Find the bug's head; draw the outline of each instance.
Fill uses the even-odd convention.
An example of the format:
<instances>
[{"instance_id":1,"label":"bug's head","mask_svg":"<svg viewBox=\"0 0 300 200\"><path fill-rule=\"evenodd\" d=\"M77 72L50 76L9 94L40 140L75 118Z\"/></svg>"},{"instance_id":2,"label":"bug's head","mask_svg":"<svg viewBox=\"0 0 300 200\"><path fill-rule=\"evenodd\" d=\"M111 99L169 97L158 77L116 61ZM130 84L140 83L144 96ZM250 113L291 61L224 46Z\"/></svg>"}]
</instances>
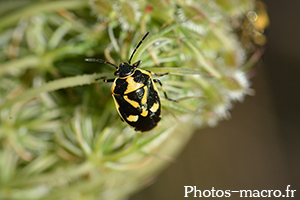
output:
<instances>
[{"instance_id":1,"label":"bug's head","mask_svg":"<svg viewBox=\"0 0 300 200\"><path fill-rule=\"evenodd\" d=\"M117 66L114 64L110 62L106 61L100 59L90 58L85 59L85 61L90 62L95 62L108 64L116 68L118 70L113 74L120 77L124 77L129 75L133 73L135 69L139 67L142 62L140 61L138 61L133 64L131 64L131 61L135 53L142 43L147 36L150 32L147 32L140 42L138 44L131 55L128 62L123 62L121 63Z\"/></svg>"},{"instance_id":2,"label":"bug's head","mask_svg":"<svg viewBox=\"0 0 300 200\"><path fill-rule=\"evenodd\" d=\"M141 61L137 61L137 62L131 65L131 64L127 62L123 62L119 64L117 70L114 74L115 75L120 77L124 77L129 75L133 73L136 68L138 68L141 63Z\"/></svg>"},{"instance_id":3,"label":"bug's head","mask_svg":"<svg viewBox=\"0 0 300 200\"><path fill-rule=\"evenodd\" d=\"M148 31L144 36L140 42L138 44L131 55L128 62L123 62L118 65L117 70L114 74L115 74L116 76L123 77L127 76L133 73L136 68L138 68L141 63L141 61L138 61L133 64L131 64L131 61L133 57L137 50L140 46L144 40L150 32Z\"/></svg>"}]
</instances>

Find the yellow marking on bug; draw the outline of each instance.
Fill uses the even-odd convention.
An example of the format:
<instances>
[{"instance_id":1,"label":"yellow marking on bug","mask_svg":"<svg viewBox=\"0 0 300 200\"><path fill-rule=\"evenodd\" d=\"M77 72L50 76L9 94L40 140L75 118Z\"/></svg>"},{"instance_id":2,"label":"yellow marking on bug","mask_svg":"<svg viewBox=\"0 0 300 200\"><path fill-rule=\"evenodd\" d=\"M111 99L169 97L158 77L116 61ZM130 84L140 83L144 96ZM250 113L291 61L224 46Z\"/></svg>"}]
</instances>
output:
<instances>
[{"instance_id":1,"label":"yellow marking on bug","mask_svg":"<svg viewBox=\"0 0 300 200\"><path fill-rule=\"evenodd\" d=\"M115 95L112 95L115 103L115 105L117 109L117 111L122 120L124 120L119 110L120 106L117 101L115 97L113 96Z\"/></svg>"},{"instance_id":2,"label":"yellow marking on bug","mask_svg":"<svg viewBox=\"0 0 300 200\"><path fill-rule=\"evenodd\" d=\"M151 73L148 72L148 71L140 69L137 69L144 74L148 75L151 79Z\"/></svg>"},{"instance_id":3,"label":"yellow marking on bug","mask_svg":"<svg viewBox=\"0 0 300 200\"><path fill-rule=\"evenodd\" d=\"M114 91L114 90L116 86L116 82L117 78L116 78L112 85L111 89L111 93L114 94L115 94Z\"/></svg>"},{"instance_id":4,"label":"yellow marking on bug","mask_svg":"<svg viewBox=\"0 0 300 200\"><path fill-rule=\"evenodd\" d=\"M135 91L140 88L143 87L144 84L143 83L139 83L135 82L133 77L127 77L126 81L128 84L126 91L125 90L124 94L127 94L131 92Z\"/></svg>"},{"instance_id":5,"label":"yellow marking on bug","mask_svg":"<svg viewBox=\"0 0 300 200\"><path fill-rule=\"evenodd\" d=\"M143 109L143 112L142 110L141 116L146 117L148 115L148 111Z\"/></svg>"},{"instance_id":6,"label":"yellow marking on bug","mask_svg":"<svg viewBox=\"0 0 300 200\"><path fill-rule=\"evenodd\" d=\"M148 90L147 86L145 86L143 87L144 91L144 94L142 98L141 103L144 105L146 105L147 101L148 94Z\"/></svg>"},{"instance_id":7,"label":"yellow marking on bug","mask_svg":"<svg viewBox=\"0 0 300 200\"><path fill-rule=\"evenodd\" d=\"M151 106L150 111L154 113L158 110L159 106L159 104L158 103L154 103L152 107Z\"/></svg>"},{"instance_id":8,"label":"yellow marking on bug","mask_svg":"<svg viewBox=\"0 0 300 200\"><path fill-rule=\"evenodd\" d=\"M123 98L130 104L134 107L136 108L140 106L141 105L137 102L133 100L131 100L127 97L129 96L124 95Z\"/></svg>"},{"instance_id":9,"label":"yellow marking on bug","mask_svg":"<svg viewBox=\"0 0 300 200\"><path fill-rule=\"evenodd\" d=\"M115 95L112 95L115 103L115 105L117 109L118 110L120 106L119 105L115 97L113 96Z\"/></svg>"},{"instance_id":10,"label":"yellow marking on bug","mask_svg":"<svg viewBox=\"0 0 300 200\"><path fill-rule=\"evenodd\" d=\"M132 122L136 122L138 119L138 115L129 115L127 118L128 121Z\"/></svg>"}]
</instances>

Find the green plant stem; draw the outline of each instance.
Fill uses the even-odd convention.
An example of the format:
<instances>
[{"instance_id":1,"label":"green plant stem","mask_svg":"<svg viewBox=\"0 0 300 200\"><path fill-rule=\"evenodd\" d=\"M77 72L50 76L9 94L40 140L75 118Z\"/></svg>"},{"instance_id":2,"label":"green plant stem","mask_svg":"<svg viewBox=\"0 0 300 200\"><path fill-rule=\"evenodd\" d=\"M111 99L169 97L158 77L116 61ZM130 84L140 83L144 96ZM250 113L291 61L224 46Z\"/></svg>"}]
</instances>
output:
<instances>
[{"instance_id":1,"label":"green plant stem","mask_svg":"<svg viewBox=\"0 0 300 200\"><path fill-rule=\"evenodd\" d=\"M16 10L16 11L9 14L1 19L0 27L0 31L1 30L13 24L14 24L23 17L25 16L27 17L35 15L41 13L58 10L61 9L81 9L84 7L88 6L88 1L82 0L77 0L75 1L53 1L36 3L24 8Z\"/></svg>"},{"instance_id":2,"label":"green plant stem","mask_svg":"<svg viewBox=\"0 0 300 200\"><path fill-rule=\"evenodd\" d=\"M10 73L14 73L18 71L18 70L25 69L31 66L31 67L35 67L38 66L39 62L40 62L40 58L39 57L34 55L30 55L16 60L11 60L4 63L0 64L0 75Z\"/></svg>"},{"instance_id":3,"label":"green plant stem","mask_svg":"<svg viewBox=\"0 0 300 200\"><path fill-rule=\"evenodd\" d=\"M220 78L222 77L221 73L214 68L214 66L211 66L213 65L209 63L199 48L192 42L188 40L185 42L197 56L197 58L199 62L206 71L214 77L219 79Z\"/></svg>"},{"instance_id":4,"label":"green plant stem","mask_svg":"<svg viewBox=\"0 0 300 200\"><path fill-rule=\"evenodd\" d=\"M101 161L103 162L107 162L108 161L112 162L116 161L121 158L132 153L136 152L136 151L138 148L138 144L137 144L140 137L140 135L138 134L136 134L134 140L132 144L133 144L132 146L125 150L119 153L113 155L107 156L102 157Z\"/></svg>"},{"instance_id":5,"label":"green plant stem","mask_svg":"<svg viewBox=\"0 0 300 200\"><path fill-rule=\"evenodd\" d=\"M102 75L96 74L92 74L94 75L85 75L67 78L65 78L58 80L52 81L38 87L30 89L24 92L18 96L12 99L7 99L4 103L4 104L0 106L0 110L11 106L20 101L24 101L30 99L43 92L49 92L60 89L70 87L80 86L82 85L94 83L96 78L97 78Z\"/></svg>"},{"instance_id":6,"label":"green plant stem","mask_svg":"<svg viewBox=\"0 0 300 200\"><path fill-rule=\"evenodd\" d=\"M20 173L18 177L7 184L8 186L12 186L21 187L25 185L26 186L36 184L52 183L54 182L59 185L59 180L72 179L70 178L82 176L87 173L91 170L95 168L95 166L90 162L85 162L78 165L79 166L73 168L66 171L59 171L54 174L53 173L45 174L37 176L33 176L29 178L21 173Z\"/></svg>"},{"instance_id":7,"label":"green plant stem","mask_svg":"<svg viewBox=\"0 0 300 200\"><path fill-rule=\"evenodd\" d=\"M166 67L162 68L154 67L143 67L142 69L146 70L150 70L152 72L160 74L160 73L162 74L167 73L175 75L180 75L184 76L189 75L203 75L203 73L197 70L188 69L182 68L170 68Z\"/></svg>"},{"instance_id":8,"label":"green plant stem","mask_svg":"<svg viewBox=\"0 0 300 200\"><path fill-rule=\"evenodd\" d=\"M4 63L0 64L0 75L10 73L14 73L22 69L33 68L41 66L46 67L52 66L52 63L58 59L62 57L66 57L66 55L70 55L72 56L75 54L81 54L87 50L88 48L89 50L89 45L84 44L80 44L75 46L74 45L64 46L60 48L58 48L48 52L41 56L34 55L30 55L16 60L11 60Z\"/></svg>"}]
</instances>

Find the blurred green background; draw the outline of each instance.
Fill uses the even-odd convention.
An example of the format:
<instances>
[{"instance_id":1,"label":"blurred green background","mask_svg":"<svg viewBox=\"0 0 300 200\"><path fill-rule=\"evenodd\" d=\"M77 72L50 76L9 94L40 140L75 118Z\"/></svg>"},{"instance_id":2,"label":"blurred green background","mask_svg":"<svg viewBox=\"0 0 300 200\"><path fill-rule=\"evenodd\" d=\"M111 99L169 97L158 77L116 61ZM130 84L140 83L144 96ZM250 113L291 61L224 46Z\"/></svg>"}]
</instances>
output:
<instances>
[{"instance_id":1,"label":"blurred green background","mask_svg":"<svg viewBox=\"0 0 300 200\"><path fill-rule=\"evenodd\" d=\"M300 1L264 0L267 6L271 24L265 33L268 39L265 52L261 60L253 69L252 87L256 92L255 96L246 96L244 103L237 103L231 113L231 119L220 123L216 128L209 128L198 131L176 161L156 179L154 184L134 196L129 200L164 200L169 199L176 200L189 198L183 198L185 185L197 186L199 190L209 190L213 187L217 189L226 190L254 189L261 190L267 189L284 191L287 185L291 185L291 189L297 190L295 198L290 199L300 199L300 98L300 58L299 54L300 40L300 28L299 24L300 18ZM240 199L236 193L229 199ZM279 199L275 197L266 199Z\"/></svg>"}]
</instances>

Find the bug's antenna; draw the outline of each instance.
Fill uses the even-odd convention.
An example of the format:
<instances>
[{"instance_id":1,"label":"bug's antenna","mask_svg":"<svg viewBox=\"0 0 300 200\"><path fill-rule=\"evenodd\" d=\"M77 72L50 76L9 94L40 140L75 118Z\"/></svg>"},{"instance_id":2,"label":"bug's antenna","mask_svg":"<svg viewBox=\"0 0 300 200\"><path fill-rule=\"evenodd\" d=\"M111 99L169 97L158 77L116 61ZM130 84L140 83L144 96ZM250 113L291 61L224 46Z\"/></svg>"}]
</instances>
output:
<instances>
[{"instance_id":1,"label":"bug's antenna","mask_svg":"<svg viewBox=\"0 0 300 200\"><path fill-rule=\"evenodd\" d=\"M130 59L129 59L128 63L131 64L131 59L132 59L134 54L135 54L136 51L140 46L144 40L150 32L149 30L138 44L131 55Z\"/></svg>"},{"instance_id":2,"label":"bug's antenna","mask_svg":"<svg viewBox=\"0 0 300 200\"><path fill-rule=\"evenodd\" d=\"M114 64L107 61L102 60L100 59L90 58L86 58L85 61L90 62L94 62L108 64L113 66L117 69L119 68Z\"/></svg>"}]
</instances>

